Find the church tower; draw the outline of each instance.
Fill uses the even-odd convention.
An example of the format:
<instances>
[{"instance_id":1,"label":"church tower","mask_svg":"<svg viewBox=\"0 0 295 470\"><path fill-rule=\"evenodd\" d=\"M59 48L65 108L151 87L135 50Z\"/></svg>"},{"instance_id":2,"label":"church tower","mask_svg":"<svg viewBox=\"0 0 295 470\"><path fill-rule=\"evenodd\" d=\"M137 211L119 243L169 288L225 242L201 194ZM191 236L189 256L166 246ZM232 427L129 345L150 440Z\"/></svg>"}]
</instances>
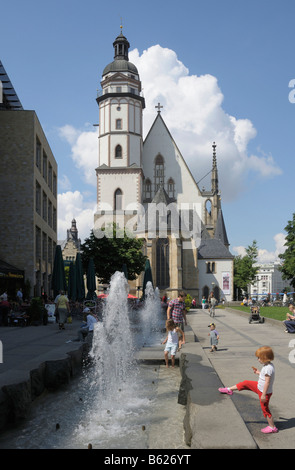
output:
<instances>
[{"instance_id":1,"label":"church tower","mask_svg":"<svg viewBox=\"0 0 295 470\"><path fill-rule=\"evenodd\" d=\"M97 212L95 216L95 222L100 216L104 217L106 223L116 221L114 217L123 215L124 222L133 215L141 201L143 175L142 168L142 152L143 146L142 131L142 112L146 104L141 94L141 84L137 68L129 61L128 52L130 44L122 32L115 40L113 44L114 50L114 59L103 71L100 91L97 98L99 109L99 135L98 139L99 157L99 165L96 170L97 178Z\"/></svg>"}]
</instances>

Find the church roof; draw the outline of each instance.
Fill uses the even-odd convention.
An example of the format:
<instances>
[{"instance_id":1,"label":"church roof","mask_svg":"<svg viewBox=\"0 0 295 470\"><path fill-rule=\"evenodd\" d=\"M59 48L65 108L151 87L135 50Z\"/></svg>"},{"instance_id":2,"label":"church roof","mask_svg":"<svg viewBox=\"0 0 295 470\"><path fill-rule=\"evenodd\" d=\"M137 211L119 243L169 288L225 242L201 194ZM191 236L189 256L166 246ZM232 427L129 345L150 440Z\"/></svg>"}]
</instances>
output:
<instances>
[{"instance_id":1,"label":"church roof","mask_svg":"<svg viewBox=\"0 0 295 470\"><path fill-rule=\"evenodd\" d=\"M213 238L202 238L201 243L198 249L198 259L233 259L234 257L230 252L227 247L223 244L221 240Z\"/></svg>"},{"instance_id":2,"label":"church roof","mask_svg":"<svg viewBox=\"0 0 295 470\"><path fill-rule=\"evenodd\" d=\"M168 205L170 204L171 200L168 195L163 186L161 185L159 188L152 201L152 203L158 204L161 203Z\"/></svg>"},{"instance_id":3,"label":"church roof","mask_svg":"<svg viewBox=\"0 0 295 470\"><path fill-rule=\"evenodd\" d=\"M219 209L218 214L215 231L214 238L220 240L224 245L229 246L229 243L226 230L224 221L222 211L223 210Z\"/></svg>"}]
</instances>

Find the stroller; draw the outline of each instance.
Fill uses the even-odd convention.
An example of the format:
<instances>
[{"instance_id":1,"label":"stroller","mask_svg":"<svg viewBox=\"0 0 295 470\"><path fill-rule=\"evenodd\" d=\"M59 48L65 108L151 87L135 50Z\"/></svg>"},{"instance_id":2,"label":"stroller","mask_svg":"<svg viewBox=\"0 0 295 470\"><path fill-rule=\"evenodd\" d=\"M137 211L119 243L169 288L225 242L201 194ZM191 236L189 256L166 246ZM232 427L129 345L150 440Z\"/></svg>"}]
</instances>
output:
<instances>
[{"instance_id":1,"label":"stroller","mask_svg":"<svg viewBox=\"0 0 295 470\"><path fill-rule=\"evenodd\" d=\"M264 323L264 317L261 317L260 314L260 307L258 306L251 306L251 312L249 318L249 322L250 324L253 320L254 321L261 323Z\"/></svg>"}]
</instances>

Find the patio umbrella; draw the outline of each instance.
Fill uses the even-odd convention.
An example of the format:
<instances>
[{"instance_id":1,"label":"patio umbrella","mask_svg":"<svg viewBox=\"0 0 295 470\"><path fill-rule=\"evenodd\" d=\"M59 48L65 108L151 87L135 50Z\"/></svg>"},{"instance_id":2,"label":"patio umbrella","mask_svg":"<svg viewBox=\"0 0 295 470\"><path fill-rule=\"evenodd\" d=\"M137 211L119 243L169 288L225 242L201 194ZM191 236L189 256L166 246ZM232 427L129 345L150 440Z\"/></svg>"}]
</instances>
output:
<instances>
[{"instance_id":1,"label":"patio umbrella","mask_svg":"<svg viewBox=\"0 0 295 470\"><path fill-rule=\"evenodd\" d=\"M86 299L91 300L95 300L96 298L96 294L95 292L96 288L95 269L94 261L92 257L89 260L87 272L87 294Z\"/></svg>"},{"instance_id":2,"label":"patio umbrella","mask_svg":"<svg viewBox=\"0 0 295 470\"><path fill-rule=\"evenodd\" d=\"M75 265L76 271L76 284L77 300L80 302L84 300L85 298L85 289L84 282L83 269L81 255L82 254L78 253L77 252Z\"/></svg>"},{"instance_id":3,"label":"patio umbrella","mask_svg":"<svg viewBox=\"0 0 295 470\"><path fill-rule=\"evenodd\" d=\"M72 261L69 268L69 273L68 292L68 298L73 301L76 301L77 299L76 277L76 272L75 265Z\"/></svg>"},{"instance_id":4,"label":"patio umbrella","mask_svg":"<svg viewBox=\"0 0 295 470\"><path fill-rule=\"evenodd\" d=\"M152 283L152 287L153 285L152 273L151 269L150 262L147 258L145 265L145 268L143 284L143 296L145 296L145 291L147 283L150 282Z\"/></svg>"},{"instance_id":5,"label":"patio umbrella","mask_svg":"<svg viewBox=\"0 0 295 470\"><path fill-rule=\"evenodd\" d=\"M54 293L54 298L58 295L60 290L66 291L67 287L64 268L64 264L62 256L61 245L56 245L55 255L51 283L51 287Z\"/></svg>"},{"instance_id":6,"label":"patio umbrella","mask_svg":"<svg viewBox=\"0 0 295 470\"><path fill-rule=\"evenodd\" d=\"M127 280L128 282L128 269L126 264L124 263L122 266L122 272L124 273L125 277Z\"/></svg>"}]
</instances>

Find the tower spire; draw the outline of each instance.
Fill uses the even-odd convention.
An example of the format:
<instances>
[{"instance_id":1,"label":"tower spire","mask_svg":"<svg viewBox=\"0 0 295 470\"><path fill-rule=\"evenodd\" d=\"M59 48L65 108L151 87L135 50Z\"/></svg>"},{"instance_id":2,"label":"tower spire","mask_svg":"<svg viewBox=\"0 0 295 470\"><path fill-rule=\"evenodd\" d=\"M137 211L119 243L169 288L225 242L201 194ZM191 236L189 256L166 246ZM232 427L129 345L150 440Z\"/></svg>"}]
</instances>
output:
<instances>
[{"instance_id":1,"label":"tower spire","mask_svg":"<svg viewBox=\"0 0 295 470\"><path fill-rule=\"evenodd\" d=\"M216 152L216 148L217 146L215 142L213 142L212 146L213 150L213 154L212 171L211 183L212 189L213 194L219 193L218 192L218 176L217 165Z\"/></svg>"}]
</instances>

